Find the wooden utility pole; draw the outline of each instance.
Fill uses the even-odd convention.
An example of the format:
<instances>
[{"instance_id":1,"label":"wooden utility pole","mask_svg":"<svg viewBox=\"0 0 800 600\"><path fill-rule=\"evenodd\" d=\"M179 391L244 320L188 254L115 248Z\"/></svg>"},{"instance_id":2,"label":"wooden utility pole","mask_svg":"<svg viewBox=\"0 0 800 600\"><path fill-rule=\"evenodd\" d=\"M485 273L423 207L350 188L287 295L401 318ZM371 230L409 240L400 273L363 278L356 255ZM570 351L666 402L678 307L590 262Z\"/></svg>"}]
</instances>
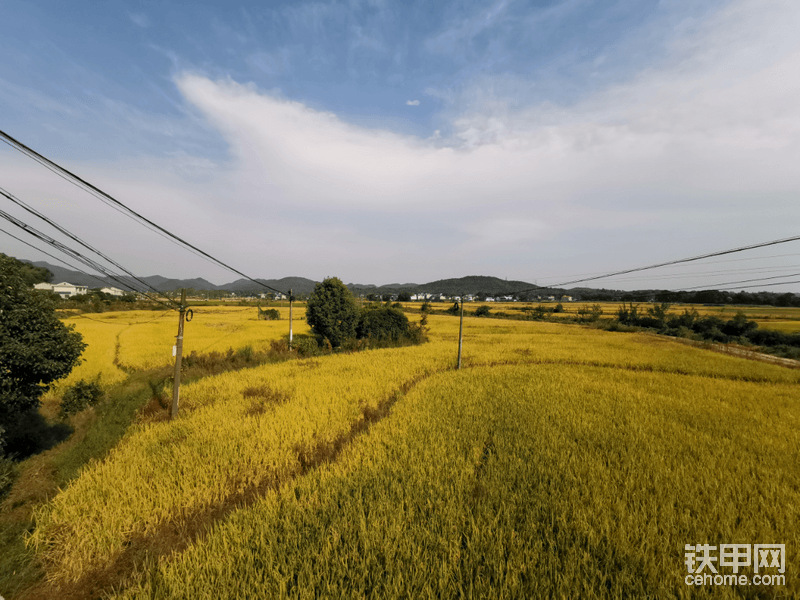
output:
<instances>
[{"instance_id":1,"label":"wooden utility pole","mask_svg":"<svg viewBox=\"0 0 800 600\"><path fill-rule=\"evenodd\" d=\"M460 321L459 332L458 353L457 370L460 370L461 366L462 358L463 325L464 303L463 295L459 298L460 304Z\"/></svg>"},{"instance_id":2,"label":"wooden utility pole","mask_svg":"<svg viewBox=\"0 0 800 600\"><path fill-rule=\"evenodd\" d=\"M293 336L292 307L292 302L293 300L292 291L290 288L289 293L289 322L290 326L289 333L289 342L288 347L290 351L292 347Z\"/></svg>"},{"instance_id":3,"label":"wooden utility pole","mask_svg":"<svg viewBox=\"0 0 800 600\"><path fill-rule=\"evenodd\" d=\"M183 343L184 325L186 310L186 289L181 289L181 301L179 309L179 324L175 347L175 366L174 375L173 396L171 414L170 418L174 418L178 412L181 370L182 354Z\"/></svg>"}]
</instances>

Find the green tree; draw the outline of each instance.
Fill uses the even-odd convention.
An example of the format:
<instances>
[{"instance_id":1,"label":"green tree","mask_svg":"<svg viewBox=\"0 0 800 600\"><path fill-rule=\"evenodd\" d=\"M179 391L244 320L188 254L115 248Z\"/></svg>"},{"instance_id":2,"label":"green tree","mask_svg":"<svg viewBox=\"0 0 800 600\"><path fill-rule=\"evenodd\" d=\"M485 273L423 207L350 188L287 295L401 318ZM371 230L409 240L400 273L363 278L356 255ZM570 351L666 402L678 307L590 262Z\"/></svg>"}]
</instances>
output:
<instances>
[{"instance_id":1,"label":"green tree","mask_svg":"<svg viewBox=\"0 0 800 600\"><path fill-rule=\"evenodd\" d=\"M356 329L359 319L359 310L354 297L340 279L333 277L317 283L307 302L306 315L306 320L314 333L328 339L333 347L339 347L343 341L356 336Z\"/></svg>"},{"instance_id":2,"label":"green tree","mask_svg":"<svg viewBox=\"0 0 800 600\"><path fill-rule=\"evenodd\" d=\"M25 274L15 259L0 254L0 429L10 430L22 415L39 407L39 399L49 388L53 382L66 376L78 362L85 345L80 334L63 324L56 315L54 302L48 295L32 290L25 280Z\"/></svg>"},{"instance_id":3,"label":"green tree","mask_svg":"<svg viewBox=\"0 0 800 600\"><path fill-rule=\"evenodd\" d=\"M43 267L37 267L31 264L23 262L15 258L0 253L0 257L8 259L19 269L20 275L25 283L29 286L33 286L35 284L45 282L51 282L53 275L49 270Z\"/></svg>"}]
</instances>

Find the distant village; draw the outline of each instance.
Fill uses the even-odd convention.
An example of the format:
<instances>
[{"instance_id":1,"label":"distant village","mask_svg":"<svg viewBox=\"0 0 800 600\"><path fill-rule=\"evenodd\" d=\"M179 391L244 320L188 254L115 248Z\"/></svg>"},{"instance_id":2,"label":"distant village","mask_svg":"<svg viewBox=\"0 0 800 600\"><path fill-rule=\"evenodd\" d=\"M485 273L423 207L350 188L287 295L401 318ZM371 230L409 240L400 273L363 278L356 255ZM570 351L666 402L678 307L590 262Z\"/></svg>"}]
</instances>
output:
<instances>
[{"instance_id":1,"label":"distant village","mask_svg":"<svg viewBox=\"0 0 800 600\"><path fill-rule=\"evenodd\" d=\"M106 287L89 290L88 286L75 285L68 282L54 283L38 283L33 287L38 290L49 291L65 299L98 291L111 296L120 297L132 293L113 287ZM459 300L459 295L437 293L393 294L370 294L362 293L357 296L365 300L381 300L423 302L454 302ZM516 302L521 300L517 297L510 295L486 296L473 294L465 294L462 299L466 302ZM285 294L279 293L245 294L232 292L221 294L230 298L247 299L258 299L284 301L289 299ZM525 301L548 302L574 302L573 296L565 295L558 297L552 295L530 297Z\"/></svg>"}]
</instances>

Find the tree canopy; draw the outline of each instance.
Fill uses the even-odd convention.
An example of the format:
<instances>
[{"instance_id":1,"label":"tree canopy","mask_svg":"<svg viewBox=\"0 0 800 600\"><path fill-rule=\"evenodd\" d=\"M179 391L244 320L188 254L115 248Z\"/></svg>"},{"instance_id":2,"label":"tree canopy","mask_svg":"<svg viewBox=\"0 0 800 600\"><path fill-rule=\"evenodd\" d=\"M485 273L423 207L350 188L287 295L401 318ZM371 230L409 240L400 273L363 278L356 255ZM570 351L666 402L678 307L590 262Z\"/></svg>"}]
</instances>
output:
<instances>
[{"instance_id":1,"label":"tree canopy","mask_svg":"<svg viewBox=\"0 0 800 600\"><path fill-rule=\"evenodd\" d=\"M316 285L307 302L306 319L313 332L318 335L328 339L333 347L338 347L347 339L355 337L357 325L359 321L359 309L353 295L340 279L333 277L325 279Z\"/></svg>"},{"instance_id":2,"label":"tree canopy","mask_svg":"<svg viewBox=\"0 0 800 600\"><path fill-rule=\"evenodd\" d=\"M14 424L20 415L38 407L40 398L54 381L66 376L79 361L85 345L80 334L63 324L56 315L54 302L48 294L32 290L26 278L29 274L17 260L0 254L0 429L6 429Z\"/></svg>"},{"instance_id":3,"label":"tree canopy","mask_svg":"<svg viewBox=\"0 0 800 600\"><path fill-rule=\"evenodd\" d=\"M0 257L10 260L19 270L20 275L25 283L30 286L39 283L46 282L48 283L52 281L53 274L47 268L35 266L4 254L0 253Z\"/></svg>"}]
</instances>

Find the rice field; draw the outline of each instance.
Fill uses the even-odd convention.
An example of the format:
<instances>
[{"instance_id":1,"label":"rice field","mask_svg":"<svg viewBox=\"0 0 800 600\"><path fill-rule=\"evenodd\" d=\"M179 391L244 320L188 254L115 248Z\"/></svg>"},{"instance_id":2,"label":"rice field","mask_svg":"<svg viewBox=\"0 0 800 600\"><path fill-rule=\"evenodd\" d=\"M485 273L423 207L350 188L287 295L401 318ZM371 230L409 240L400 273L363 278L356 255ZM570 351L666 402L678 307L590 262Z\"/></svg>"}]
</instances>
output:
<instances>
[{"instance_id":1,"label":"rice field","mask_svg":"<svg viewBox=\"0 0 800 600\"><path fill-rule=\"evenodd\" d=\"M105 460L88 465L76 480L37 510L28 542L45 566L53 590L85 590L118 598L321 597L429 597L510 598L725 597L769 593L800 594L795 566L800 532L800 371L725 355L648 334L609 332L561 323L465 318L463 370L454 371L459 319L432 314L428 344L317 357L223 373L184 386L177 420L135 423ZM134 370L170 364L176 315L107 314L101 323L75 323L96 347L80 369L112 374L115 363ZM788 554L785 586L755 590L752 586L686 586L685 544L785 543ZM254 309L208 308L187 325L185 352L265 344L286 334L288 321L256 321ZM295 310L295 333L307 327Z\"/></svg>"},{"instance_id":2,"label":"rice field","mask_svg":"<svg viewBox=\"0 0 800 600\"><path fill-rule=\"evenodd\" d=\"M64 319L65 324L72 325L82 334L87 346L82 362L61 384L70 384L79 379L95 379L99 374L103 383L115 383L125 378L127 370L142 370L158 368L174 364L172 350L177 332L177 313L171 310L165 312L143 311L113 312L85 315ZM204 354L215 351L223 352L230 348L237 349L249 345L256 351L268 349L271 341L280 339L289 333L289 307L276 309L281 313L281 321L258 321L256 308L220 307L205 307L193 308L194 316L185 326L184 355L194 352ZM308 333L304 309L295 307L293 311L293 330L295 335Z\"/></svg>"}]
</instances>

